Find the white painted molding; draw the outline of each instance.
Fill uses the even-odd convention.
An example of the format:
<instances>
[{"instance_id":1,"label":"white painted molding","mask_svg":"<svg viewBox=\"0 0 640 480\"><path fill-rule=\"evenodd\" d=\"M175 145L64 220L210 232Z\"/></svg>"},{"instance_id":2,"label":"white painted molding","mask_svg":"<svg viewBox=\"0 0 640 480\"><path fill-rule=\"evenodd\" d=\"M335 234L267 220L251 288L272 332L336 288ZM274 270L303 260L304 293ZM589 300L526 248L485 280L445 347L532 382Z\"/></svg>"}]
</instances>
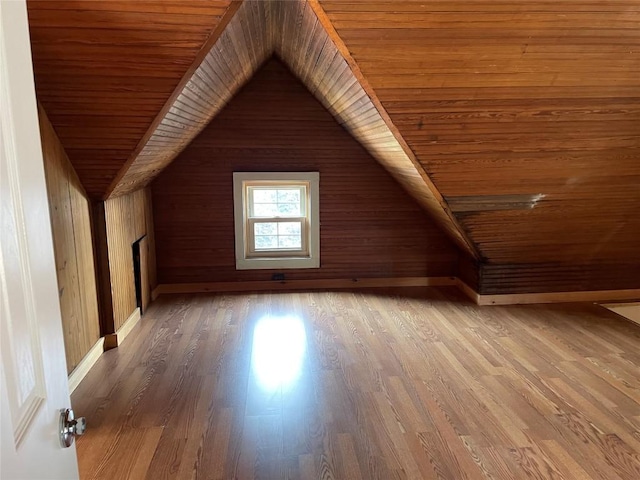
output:
<instances>
[{"instance_id":1,"label":"white painted molding","mask_svg":"<svg viewBox=\"0 0 640 480\"><path fill-rule=\"evenodd\" d=\"M101 337L78 364L68 377L69 387L70 394L74 391L98 360L104 351L104 337Z\"/></svg>"}]
</instances>

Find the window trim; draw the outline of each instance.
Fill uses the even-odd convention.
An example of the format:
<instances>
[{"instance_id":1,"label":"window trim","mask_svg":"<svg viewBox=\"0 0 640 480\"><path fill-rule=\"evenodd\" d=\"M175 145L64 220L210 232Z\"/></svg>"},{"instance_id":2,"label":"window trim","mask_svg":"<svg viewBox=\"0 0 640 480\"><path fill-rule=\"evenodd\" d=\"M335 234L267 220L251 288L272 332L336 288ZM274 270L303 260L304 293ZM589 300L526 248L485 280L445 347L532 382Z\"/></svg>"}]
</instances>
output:
<instances>
[{"instance_id":1,"label":"window trim","mask_svg":"<svg viewBox=\"0 0 640 480\"><path fill-rule=\"evenodd\" d=\"M320 268L319 221L319 172L233 172L236 270L259 269L295 269ZM305 219L307 235L303 235L302 242L307 251L302 253L289 251L248 253L248 242L252 236L248 231L249 226L256 220L248 218L248 187L258 184L270 185L297 185L306 184L307 188L306 209L306 217L282 217L281 221Z\"/></svg>"}]
</instances>

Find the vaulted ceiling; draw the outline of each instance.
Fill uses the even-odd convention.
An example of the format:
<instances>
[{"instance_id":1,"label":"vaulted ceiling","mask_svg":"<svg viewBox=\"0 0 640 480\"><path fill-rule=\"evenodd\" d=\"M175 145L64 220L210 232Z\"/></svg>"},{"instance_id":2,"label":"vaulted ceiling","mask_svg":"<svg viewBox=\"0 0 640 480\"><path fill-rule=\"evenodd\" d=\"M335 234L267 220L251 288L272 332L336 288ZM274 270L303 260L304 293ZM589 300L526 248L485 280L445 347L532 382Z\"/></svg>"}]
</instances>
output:
<instances>
[{"instance_id":1,"label":"vaulted ceiling","mask_svg":"<svg viewBox=\"0 0 640 480\"><path fill-rule=\"evenodd\" d=\"M640 264L640 60L640 6L633 0L530 1L507 0L443 1L342 0L244 1L158 0L136 1L28 0L37 93L88 192L95 198L124 194L147 184L186 146L272 54L278 55L335 117L394 176L434 218L463 251L489 264L538 264L565 263Z\"/></svg>"}]
</instances>

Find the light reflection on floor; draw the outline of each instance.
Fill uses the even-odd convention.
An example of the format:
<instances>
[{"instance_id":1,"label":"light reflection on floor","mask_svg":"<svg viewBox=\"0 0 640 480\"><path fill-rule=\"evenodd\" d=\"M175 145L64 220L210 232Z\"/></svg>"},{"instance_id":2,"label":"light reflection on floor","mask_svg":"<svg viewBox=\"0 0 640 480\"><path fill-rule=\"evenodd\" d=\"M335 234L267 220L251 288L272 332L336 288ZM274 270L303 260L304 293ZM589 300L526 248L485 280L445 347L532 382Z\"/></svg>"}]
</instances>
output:
<instances>
[{"instance_id":1,"label":"light reflection on floor","mask_svg":"<svg viewBox=\"0 0 640 480\"><path fill-rule=\"evenodd\" d=\"M266 393L271 393L281 388L284 391L294 386L301 376L307 347L307 340L304 322L300 317L292 315L280 316L266 315L258 320L254 328L251 367L258 384Z\"/></svg>"}]
</instances>

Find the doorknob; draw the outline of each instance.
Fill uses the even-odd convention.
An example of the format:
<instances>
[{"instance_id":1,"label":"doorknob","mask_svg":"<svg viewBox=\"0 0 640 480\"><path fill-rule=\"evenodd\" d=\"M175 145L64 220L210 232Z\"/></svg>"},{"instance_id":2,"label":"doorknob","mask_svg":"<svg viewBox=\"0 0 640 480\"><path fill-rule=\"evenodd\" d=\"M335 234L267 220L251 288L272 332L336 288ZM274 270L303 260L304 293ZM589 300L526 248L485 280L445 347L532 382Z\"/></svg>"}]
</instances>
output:
<instances>
[{"instance_id":1,"label":"doorknob","mask_svg":"<svg viewBox=\"0 0 640 480\"><path fill-rule=\"evenodd\" d=\"M60 412L59 432L61 444L63 448L67 448L71 446L76 436L79 436L84 434L86 430L86 421L84 417L80 417L76 419L72 409L62 409Z\"/></svg>"}]
</instances>

